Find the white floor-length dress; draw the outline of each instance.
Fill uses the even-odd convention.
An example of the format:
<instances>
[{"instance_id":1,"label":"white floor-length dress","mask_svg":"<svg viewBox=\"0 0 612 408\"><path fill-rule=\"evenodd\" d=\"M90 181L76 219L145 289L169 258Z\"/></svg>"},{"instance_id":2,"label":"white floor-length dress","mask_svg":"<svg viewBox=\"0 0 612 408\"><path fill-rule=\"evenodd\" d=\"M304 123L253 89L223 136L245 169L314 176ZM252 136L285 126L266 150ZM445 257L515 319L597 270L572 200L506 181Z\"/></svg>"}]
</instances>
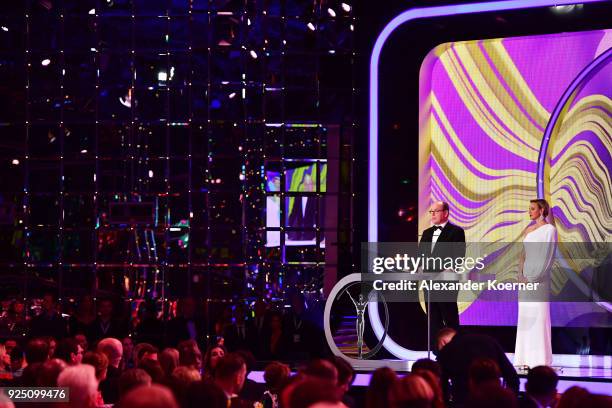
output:
<instances>
[{"instance_id":1,"label":"white floor-length dress","mask_svg":"<svg viewBox=\"0 0 612 408\"><path fill-rule=\"evenodd\" d=\"M514 359L514 365L532 367L552 364L551 327L550 309L548 301L546 301L550 286L550 278L549 274L556 247L557 237L557 232L554 226L550 224L545 224L527 234L524 239L525 260L523 270L523 274L529 282L540 282L539 294L527 293L527 292L519 294L517 331Z\"/></svg>"}]
</instances>

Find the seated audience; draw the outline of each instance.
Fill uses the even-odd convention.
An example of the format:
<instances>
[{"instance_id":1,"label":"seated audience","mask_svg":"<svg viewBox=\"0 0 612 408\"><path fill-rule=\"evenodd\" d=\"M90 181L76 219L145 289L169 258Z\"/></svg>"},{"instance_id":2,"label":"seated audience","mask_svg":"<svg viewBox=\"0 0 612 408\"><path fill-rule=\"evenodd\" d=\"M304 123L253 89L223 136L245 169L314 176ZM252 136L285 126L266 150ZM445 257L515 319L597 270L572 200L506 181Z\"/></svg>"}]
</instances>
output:
<instances>
[{"instance_id":1,"label":"seated audience","mask_svg":"<svg viewBox=\"0 0 612 408\"><path fill-rule=\"evenodd\" d=\"M215 370L214 383L224 391L227 397L231 402L231 406L234 407L252 406L253 402L247 401L239 397L239 394L245 382L247 370L245 360L235 353L229 353L219 360Z\"/></svg>"},{"instance_id":2,"label":"seated audience","mask_svg":"<svg viewBox=\"0 0 612 408\"><path fill-rule=\"evenodd\" d=\"M288 365L278 362L272 362L267 365L264 371L264 380L266 385L266 389L263 395L262 400L263 408L277 408L279 403L279 393L287 381L290 375L290 369Z\"/></svg>"},{"instance_id":3,"label":"seated audience","mask_svg":"<svg viewBox=\"0 0 612 408\"><path fill-rule=\"evenodd\" d=\"M315 378L305 378L296 380L290 384L282 391L281 398L281 406L293 408L311 408L318 404L323 404L328 407L345 407L341 402L341 391L333 385L330 385L329 381Z\"/></svg>"},{"instance_id":4,"label":"seated audience","mask_svg":"<svg viewBox=\"0 0 612 408\"><path fill-rule=\"evenodd\" d=\"M577 386L572 386L565 391L561 397L558 404L557 408L582 408L587 406L586 404L590 397L590 393L585 389L581 387Z\"/></svg>"},{"instance_id":5,"label":"seated audience","mask_svg":"<svg viewBox=\"0 0 612 408\"><path fill-rule=\"evenodd\" d=\"M55 351L55 358L58 358L64 361L69 365L76 365L81 363L83 356L83 350L76 340L73 338L64 338L59 342Z\"/></svg>"},{"instance_id":6,"label":"seated audience","mask_svg":"<svg viewBox=\"0 0 612 408\"><path fill-rule=\"evenodd\" d=\"M143 360L158 360L158 348L148 343L138 343L134 350L135 356L134 360L136 367L140 367L139 366Z\"/></svg>"},{"instance_id":7,"label":"seated audience","mask_svg":"<svg viewBox=\"0 0 612 408\"><path fill-rule=\"evenodd\" d=\"M248 378L252 370L256 363L255 358L251 352L247 350L240 350L235 353L242 357L245 362L247 369L246 377L244 385L239 395L243 399L251 401L259 401L261 398L265 390L264 384L260 384L253 380Z\"/></svg>"},{"instance_id":8,"label":"seated audience","mask_svg":"<svg viewBox=\"0 0 612 408\"><path fill-rule=\"evenodd\" d=\"M413 374L407 374L407 375L395 382L391 388L389 399L390 399L390 406L394 408L403 408L407 407L416 408L429 408L433 406L434 396L434 392L427 382L420 376Z\"/></svg>"},{"instance_id":9,"label":"seated audience","mask_svg":"<svg viewBox=\"0 0 612 408\"><path fill-rule=\"evenodd\" d=\"M185 397L188 387L193 383L201 381L201 376L198 370L191 367L181 366L175 369L168 380L168 385L171 389L182 407L185 403Z\"/></svg>"},{"instance_id":10,"label":"seated audience","mask_svg":"<svg viewBox=\"0 0 612 408\"><path fill-rule=\"evenodd\" d=\"M440 382L440 378L435 375L432 371L424 369L413 369L412 373L421 377L426 381L431 388L434 394L434 397L432 403L433 408L445 408L444 397Z\"/></svg>"},{"instance_id":11,"label":"seated audience","mask_svg":"<svg viewBox=\"0 0 612 408\"><path fill-rule=\"evenodd\" d=\"M203 374L206 378L210 379L214 378L214 373L219 360L225 356L226 352L225 348L220 345L216 345L209 348L206 353L204 357L203 370Z\"/></svg>"},{"instance_id":12,"label":"seated audience","mask_svg":"<svg viewBox=\"0 0 612 408\"><path fill-rule=\"evenodd\" d=\"M557 402L557 389L558 377L554 370L547 366L538 366L529 370L525 387L526 393L519 398L519 404L520 408L537 408L542 407L555 406Z\"/></svg>"},{"instance_id":13,"label":"seated audience","mask_svg":"<svg viewBox=\"0 0 612 408\"><path fill-rule=\"evenodd\" d=\"M473 361L470 366L468 372L468 376L469 392L479 388L486 384L500 384L501 373L497 364L494 360L486 358L480 358Z\"/></svg>"},{"instance_id":14,"label":"seated audience","mask_svg":"<svg viewBox=\"0 0 612 408\"><path fill-rule=\"evenodd\" d=\"M178 347L179 357L179 366L186 366L194 369L200 371L202 367L202 355L198 345L195 340L187 340L180 343Z\"/></svg>"},{"instance_id":15,"label":"seated audience","mask_svg":"<svg viewBox=\"0 0 612 408\"><path fill-rule=\"evenodd\" d=\"M15 406L13 402L3 393L0 392L0 408L15 408Z\"/></svg>"},{"instance_id":16,"label":"seated audience","mask_svg":"<svg viewBox=\"0 0 612 408\"><path fill-rule=\"evenodd\" d=\"M150 386L141 386L131 390L123 397L119 403L119 408L177 408L179 407L174 397L168 388L160 385L152 385Z\"/></svg>"},{"instance_id":17,"label":"seated audience","mask_svg":"<svg viewBox=\"0 0 612 408\"><path fill-rule=\"evenodd\" d=\"M303 377L307 377L314 378L324 381L326 381L335 386L338 382L338 371L335 365L330 362L331 361L320 359L316 359L311 361L305 366L299 370L299 374Z\"/></svg>"},{"instance_id":18,"label":"seated audience","mask_svg":"<svg viewBox=\"0 0 612 408\"><path fill-rule=\"evenodd\" d=\"M514 392L509 389L502 386L502 385L489 382L474 390L469 395L465 403L465 407L474 408L518 408L517 398Z\"/></svg>"},{"instance_id":19,"label":"seated audience","mask_svg":"<svg viewBox=\"0 0 612 408\"><path fill-rule=\"evenodd\" d=\"M366 395L365 408L376 408L382 406L388 407L390 404L389 396L392 387L398 379L395 371L387 367L382 367L375 370L371 377L369 386Z\"/></svg>"},{"instance_id":20,"label":"seated audience","mask_svg":"<svg viewBox=\"0 0 612 408\"><path fill-rule=\"evenodd\" d=\"M100 382L100 389L104 401L108 404L112 404L118 401L119 396L118 391L119 386L118 381L121 374L120 365L123 354L123 348L122 344L118 339L112 338L105 338L100 340L97 346L97 351L102 353L108 358L108 366L106 376L106 378Z\"/></svg>"},{"instance_id":21,"label":"seated audience","mask_svg":"<svg viewBox=\"0 0 612 408\"><path fill-rule=\"evenodd\" d=\"M451 397L455 403L463 403L468 393L469 387L469 368L474 361L480 358L489 358L497 363L506 384L514 393L518 395L519 381L516 371L500 346L492 337L480 334L460 333L451 328L444 328L438 333L437 344L439 352L437 359L442 369L441 383L447 400Z\"/></svg>"},{"instance_id":22,"label":"seated audience","mask_svg":"<svg viewBox=\"0 0 612 408\"><path fill-rule=\"evenodd\" d=\"M336 356L331 360L337 370L338 376L337 386L338 386L341 392L342 402L349 407L355 407L355 402L351 396L347 394L355 378L355 372L352 366L343 358Z\"/></svg>"},{"instance_id":23,"label":"seated audience","mask_svg":"<svg viewBox=\"0 0 612 408\"><path fill-rule=\"evenodd\" d=\"M95 376L99 383L106 379L107 372L109 361L105 354L100 352L87 352L83 357L82 363L90 365L94 367L95 371ZM103 405L104 403L103 397L101 392L99 390L97 400L97 405Z\"/></svg>"},{"instance_id":24,"label":"seated audience","mask_svg":"<svg viewBox=\"0 0 612 408\"><path fill-rule=\"evenodd\" d=\"M442 372L441 368L439 363L433 360L427 358L423 358L418 360L413 363L411 369L412 371L419 370L426 370L431 372L439 379L441 378Z\"/></svg>"},{"instance_id":25,"label":"seated audience","mask_svg":"<svg viewBox=\"0 0 612 408\"><path fill-rule=\"evenodd\" d=\"M229 405L229 401L224 391L220 387L213 383L204 381L198 381L200 382L191 383L187 389L185 397L185 401L182 407L185 408L199 408L203 407L212 408L227 408Z\"/></svg>"},{"instance_id":26,"label":"seated audience","mask_svg":"<svg viewBox=\"0 0 612 408\"><path fill-rule=\"evenodd\" d=\"M78 365L70 366L66 368L59 374L57 382L59 387L69 387L69 406L77 408L93 408L97 406L98 386L98 382L95 377L95 371L93 367L89 365L80 364Z\"/></svg>"},{"instance_id":27,"label":"seated audience","mask_svg":"<svg viewBox=\"0 0 612 408\"><path fill-rule=\"evenodd\" d=\"M118 383L118 392L119 398L121 398L133 389L142 386L150 386L152 382L151 376L145 371L138 368L126 369L120 376Z\"/></svg>"},{"instance_id":28,"label":"seated audience","mask_svg":"<svg viewBox=\"0 0 612 408\"><path fill-rule=\"evenodd\" d=\"M122 360L120 365L121 369L133 368L135 367L134 358L134 345L133 341L131 337L126 337L121 341L123 348L123 353Z\"/></svg>"},{"instance_id":29,"label":"seated audience","mask_svg":"<svg viewBox=\"0 0 612 408\"><path fill-rule=\"evenodd\" d=\"M9 368L12 378L16 379L20 378L26 365L25 360L25 355L23 350L20 346L15 346L10 352L9 359L10 357L10 364Z\"/></svg>"},{"instance_id":30,"label":"seated audience","mask_svg":"<svg viewBox=\"0 0 612 408\"><path fill-rule=\"evenodd\" d=\"M41 387L56 387L58 386L57 382L59 375L68 365L63 360L57 359L50 359L41 365L38 371L37 376L36 386Z\"/></svg>"},{"instance_id":31,"label":"seated audience","mask_svg":"<svg viewBox=\"0 0 612 408\"><path fill-rule=\"evenodd\" d=\"M84 351L90 350L89 349L89 344L87 338L84 334L78 334L74 336L74 338Z\"/></svg>"},{"instance_id":32,"label":"seated audience","mask_svg":"<svg viewBox=\"0 0 612 408\"><path fill-rule=\"evenodd\" d=\"M142 359L138 367L144 370L151 376L153 383L160 384L165 384L166 377L163 370L160 365L159 361L151 359Z\"/></svg>"},{"instance_id":33,"label":"seated audience","mask_svg":"<svg viewBox=\"0 0 612 408\"><path fill-rule=\"evenodd\" d=\"M49 357L49 343L41 338L35 338L27 343L25 354L26 363L29 365L36 363L42 363L46 361Z\"/></svg>"},{"instance_id":34,"label":"seated audience","mask_svg":"<svg viewBox=\"0 0 612 408\"><path fill-rule=\"evenodd\" d=\"M179 366L179 351L174 348L166 348L158 356L161 368L164 372L165 377L168 378L172 375L173 371Z\"/></svg>"}]
</instances>

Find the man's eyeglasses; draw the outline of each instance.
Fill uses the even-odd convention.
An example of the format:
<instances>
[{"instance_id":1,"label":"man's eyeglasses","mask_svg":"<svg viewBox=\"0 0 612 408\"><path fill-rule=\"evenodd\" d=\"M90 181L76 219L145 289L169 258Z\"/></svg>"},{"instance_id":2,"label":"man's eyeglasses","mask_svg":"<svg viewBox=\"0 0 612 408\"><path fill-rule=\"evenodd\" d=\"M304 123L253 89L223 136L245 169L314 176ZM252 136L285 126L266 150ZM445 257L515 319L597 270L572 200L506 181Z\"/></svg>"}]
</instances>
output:
<instances>
[{"instance_id":1,"label":"man's eyeglasses","mask_svg":"<svg viewBox=\"0 0 612 408\"><path fill-rule=\"evenodd\" d=\"M427 211L430 213L428 214L432 214L445 211L446 210L437 209L439 210L431 210Z\"/></svg>"}]
</instances>

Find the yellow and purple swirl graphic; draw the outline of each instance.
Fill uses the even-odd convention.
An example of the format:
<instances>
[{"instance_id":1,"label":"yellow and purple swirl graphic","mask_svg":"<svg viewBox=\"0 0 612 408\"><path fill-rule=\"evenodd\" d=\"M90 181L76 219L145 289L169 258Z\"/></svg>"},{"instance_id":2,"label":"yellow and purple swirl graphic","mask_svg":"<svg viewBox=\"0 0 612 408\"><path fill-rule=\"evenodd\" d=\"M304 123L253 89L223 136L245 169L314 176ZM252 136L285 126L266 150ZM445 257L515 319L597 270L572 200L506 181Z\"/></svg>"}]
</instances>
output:
<instances>
[{"instance_id":1,"label":"yellow and purple swirl graphic","mask_svg":"<svg viewBox=\"0 0 612 408\"><path fill-rule=\"evenodd\" d=\"M612 30L595 31L450 43L440 45L430 52L421 69L420 112L420 207L419 230L429 227L428 206L432 201L441 200L451 204L451 221L465 228L467 242L519 242L529 221L526 211L530 201L543 193L551 205L560 242L610 242L612 235L612 65L608 57L612 43ZM504 256L507 264L497 264L496 276L501 281L515 279L517 256ZM553 291L561 292L568 279L564 274L553 274ZM584 75L596 60L598 69ZM574 264L577 273L589 265ZM545 134L551 136L543 144Z\"/></svg>"}]
</instances>

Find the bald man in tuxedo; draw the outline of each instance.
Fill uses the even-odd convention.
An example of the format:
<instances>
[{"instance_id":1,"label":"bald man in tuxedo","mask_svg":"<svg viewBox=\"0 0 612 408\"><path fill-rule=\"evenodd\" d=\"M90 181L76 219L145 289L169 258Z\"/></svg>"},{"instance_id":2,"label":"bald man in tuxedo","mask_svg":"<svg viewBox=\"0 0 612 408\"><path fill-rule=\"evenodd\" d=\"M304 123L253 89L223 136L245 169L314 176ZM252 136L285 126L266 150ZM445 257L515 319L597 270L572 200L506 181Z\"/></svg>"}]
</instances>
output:
<instances>
[{"instance_id":1,"label":"bald man in tuxedo","mask_svg":"<svg viewBox=\"0 0 612 408\"><path fill-rule=\"evenodd\" d=\"M424 230L419 245L419 254L425 257L431 257L444 259L449 257L455 259L465 257L465 233L462 228L449 222L449 205L445 202L440 201L432 204L429 211L431 217L432 227ZM439 330L445 327L449 327L456 330L459 326L459 317L457 303L457 291L444 291L444 300L454 300L452 301L441 301L437 299L441 292L429 291L430 301L427 312L430 318L430 337L432 346ZM438 273L443 270L433 268L423 272ZM452 245L438 245L438 243L457 243Z\"/></svg>"}]
</instances>

